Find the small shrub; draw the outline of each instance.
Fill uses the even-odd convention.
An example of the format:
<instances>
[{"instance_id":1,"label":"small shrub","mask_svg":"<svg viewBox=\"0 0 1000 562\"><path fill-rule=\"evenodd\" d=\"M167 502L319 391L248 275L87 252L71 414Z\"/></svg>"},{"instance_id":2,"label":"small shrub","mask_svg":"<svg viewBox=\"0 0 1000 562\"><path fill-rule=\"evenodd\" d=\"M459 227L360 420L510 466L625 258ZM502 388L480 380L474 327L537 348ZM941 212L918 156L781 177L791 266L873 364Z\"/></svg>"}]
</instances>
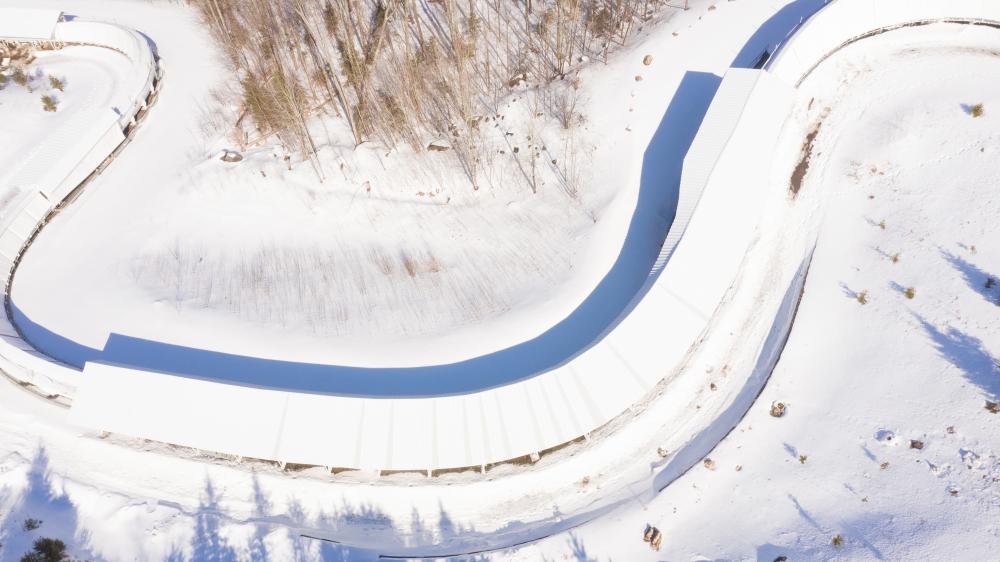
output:
<instances>
[{"instance_id":1,"label":"small shrub","mask_svg":"<svg viewBox=\"0 0 1000 562\"><path fill-rule=\"evenodd\" d=\"M983 116L984 112L984 107L982 103L980 103L975 105L970 108L970 114L973 118L977 118Z\"/></svg>"},{"instance_id":2,"label":"small shrub","mask_svg":"<svg viewBox=\"0 0 1000 562\"><path fill-rule=\"evenodd\" d=\"M895 264L899 262L901 257L900 253L895 253L891 257L891 261L894 265Z\"/></svg>"},{"instance_id":3,"label":"small shrub","mask_svg":"<svg viewBox=\"0 0 1000 562\"><path fill-rule=\"evenodd\" d=\"M787 405L782 402L776 401L772 403L770 411L770 415L777 418L782 417L786 412Z\"/></svg>"},{"instance_id":4,"label":"small shrub","mask_svg":"<svg viewBox=\"0 0 1000 562\"><path fill-rule=\"evenodd\" d=\"M60 91L64 91L65 83L60 79L54 76L49 76L49 80L51 87Z\"/></svg>"},{"instance_id":5,"label":"small shrub","mask_svg":"<svg viewBox=\"0 0 1000 562\"><path fill-rule=\"evenodd\" d=\"M17 84L21 86L26 86L28 82L28 77L22 68L18 67L19 68L15 68L10 78Z\"/></svg>"},{"instance_id":6,"label":"small shrub","mask_svg":"<svg viewBox=\"0 0 1000 562\"><path fill-rule=\"evenodd\" d=\"M843 545L844 543L844 538L839 533L832 538L831 543L834 547L839 547Z\"/></svg>"},{"instance_id":7,"label":"small shrub","mask_svg":"<svg viewBox=\"0 0 1000 562\"><path fill-rule=\"evenodd\" d=\"M884 220L882 220L878 225L881 230L886 230L886 221Z\"/></svg>"},{"instance_id":8,"label":"small shrub","mask_svg":"<svg viewBox=\"0 0 1000 562\"><path fill-rule=\"evenodd\" d=\"M882 470L887 470L890 464L888 461L886 461L880 464L880 469Z\"/></svg>"},{"instance_id":9,"label":"small shrub","mask_svg":"<svg viewBox=\"0 0 1000 562\"><path fill-rule=\"evenodd\" d=\"M6 85L9 80L9 78L4 74L0 74L0 88L1 88Z\"/></svg>"},{"instance_id":10,"label":"small shrub","mask_svg":"<svg viewBox=\"0 0 1000 562\"><path fill-rule=\"evenodd\" d=\"M45 95L47 96L42 96L41 100L42 102L44 111L49 112L56 112L57 108L58 101L52 96Z\"/></svg>"},{"instance_id":11,"label":"small shrub","mask_svg":"<svg viewBox=\"0 0 1000 562\"><path fill-rule=\"evenodd\" d=\"M800 454L798 457L800 464L804 464L807 462L808 458L808 456L803 454Z\"/></svg>"},{"instance_id":12,"label":"small shrub","mask_svg":"<svg viewBox=\"0 0 1000 562\"><path fill-rule=\"evenodd\" d=\"M904 294L905 295L907 299L913 299L915 295L915 290L913 287L909 287L905 289Z\"/></svg>"},{"instance_id":13,"label":"small shrub","mask_svg":"<svg viewBox=\"0 0 1000 562\"><path fill-rule=\"evenodd\" d=\"M44 523L40 520L32 518L24 519L23 526L23 530L27 532L32 531L37 529Z\"/></svg>"},{"instance_id":14,"label":"small shrub","mask_svg":"<svg viewBox=\"0 0 1000 562\"><path fill-rule=\"evenodd\" d=\"M867 292L868 291L862 291L856 295L856 299L860 304L864 305L868 303Z\"/></svg>"},{"instance_id":15,"label":"small shrub","mask_svg":"<svg viewBox=\"0 0 1000 562\"><path fill-rule=\"evenodd\" d=\"M58 539L40 538L33 543L33 550L22 556L21 562L61 562L67 559L66 546L64 542Z\"/></svg>"}]
</instances>

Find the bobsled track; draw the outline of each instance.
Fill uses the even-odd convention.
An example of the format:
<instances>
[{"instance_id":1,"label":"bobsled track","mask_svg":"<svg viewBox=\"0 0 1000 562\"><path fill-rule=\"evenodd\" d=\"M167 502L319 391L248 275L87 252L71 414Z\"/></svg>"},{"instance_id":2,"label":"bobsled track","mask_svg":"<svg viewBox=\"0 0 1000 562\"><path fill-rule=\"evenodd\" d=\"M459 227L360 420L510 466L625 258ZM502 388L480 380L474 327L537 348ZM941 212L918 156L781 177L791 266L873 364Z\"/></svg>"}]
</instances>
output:
<instances>
[{"instance_id":1,"label":"bobsled track","mask_svg":"<svg viewBox=\"0 0 1000 562\"><path fill-rule=\"evenodd\" d=\"M58 14L28 10L0 18L0 40L104 45L122 52L135 66L135 82L121 85L123 111L99 130L69 131L52 139L13 183L24 194L0 222L0 252L9 267L0 367L9 378L70 409L70 420L90 431L137 437L225 455L294 464L381 472L414 471L433 477L470 468L484 473L503 463L532 464L550 453L608 438L659 400L676 406L676 434L659 438L671 452L642 482L654 494L696 463L735 426L764 386L792 327L814 245L794 245L786 270L773 270L759 283L745 277L747 268L770 199L796 203L787 193L804 132L790 129L787 119L798 99L798 87L827 57L850 44L897 29L934 24L1000 27L1000 3L979 0L833 0L807 18L777 14L749 42L723 78L688 71L670 107L688 117L697 133L679 148L683 162L674 184L638 197L644 205L676 201L660 253L619 310L583 340L570 338L575 352L551 365L537 359L530 341L485 359L408 369L345 368L255 359L112 336L104 351L121 346L115 361L90 360L79 370L49 358L21 336L9 293L21 254L30 250L31 239L83 185L123 148L156 92L160 74L154 50L140 34L110 24L58 19ZM733 387L704 402L702 378L691 367L697 352L712 343L721 323L738 326L765 317L766 329L747 332L742 345L753 350L753 359L728 373ZM542 531L522 530L488 540L478 536L479 551L504 548L539 538ZM607 503L564 516L544 534L578 525L606 511ZM166 355L156 370L142 365L144 352ZM657 135L675 133L670 108ZM685 423L689 405L702 402L696 423ZM459 549L426 553L429 558L473 554ZM552 345L557 336L543 334L535 345Z\"/></svg>"}]
</instances>

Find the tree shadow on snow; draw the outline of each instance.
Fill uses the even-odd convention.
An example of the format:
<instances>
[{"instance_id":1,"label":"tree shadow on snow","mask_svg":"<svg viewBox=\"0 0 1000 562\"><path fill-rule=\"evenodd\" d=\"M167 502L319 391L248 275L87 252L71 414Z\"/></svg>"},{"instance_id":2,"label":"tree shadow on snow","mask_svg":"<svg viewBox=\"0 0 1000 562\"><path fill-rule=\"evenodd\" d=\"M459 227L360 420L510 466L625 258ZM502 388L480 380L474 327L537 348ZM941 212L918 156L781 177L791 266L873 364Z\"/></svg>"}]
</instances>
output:
<instances>
[{"instance_id":1,"label":"tree shadow on snow","mask_svg":"<svg viewBox=\"0 0 1000 562\"><path fill-rule=\"evenodd\" d=\"M497 352L451 364L403 368L368 368L304 363L262 359L164 343L112 333L102 349L91 348L64 337L31 320L12 300L11 309L14 323L33 346L56 359L77 367L95 361L245 385L351 396L383 397L404 396L436 396L474 392L509 384L561 366L588 349L613 328L638 301L659 272L653 268L676 210L683 161L722 79L714 74L689 71L683 78L644 154L638 199L621 252L611 269L589 296L568 317L534 339Z\"/></svg>"},{"instance_id":2,"label":"tree shadow on snow","mask_svg":"<svg viewBox=\"0 0 1000 562\"><path fill-rule=\"evenodd\" d=\"M966 379L980 388L988 398L995 401L1000 400L1000 361L987 350L981 340L952 327L938 328L920 316L914 315L940 355L961 371Z\"/></svg>"},{"instance_id":3,"label":"tree shadow on snow","mask_svg":"<svg viewBox=\"0 0 1000 562\"><path fill-rule=\"evenodd\" d=\"M67 552L74 558L95 560L101 560L90 552L87 545L90 541L89 533L78 528L78 516L76 508L64 491L53 482L47 452L41 445L35 453L28 471L26 487L18 493L3 489L2 507L12 498L16 498L7 513L0 513L0 560L19 560L20 556L30 551L35 540L43 537L62 540L67 546ZM24 521L30 518L42 521L38 529L30 530L24 529Z\"/></svg>"},{"instance_id":4,"label":"tree shadow on snow","mask_svg":"<svg viewBox=\"0 0 1000 562\"><path fill-rule=\"evenodd\" d=\"M989 302L1000 307L1000 278L981 269L974 264L959 256L942 249L941 253L943 258L955 269L960 272L969 287Z\"/></svg>"}]
</instances>

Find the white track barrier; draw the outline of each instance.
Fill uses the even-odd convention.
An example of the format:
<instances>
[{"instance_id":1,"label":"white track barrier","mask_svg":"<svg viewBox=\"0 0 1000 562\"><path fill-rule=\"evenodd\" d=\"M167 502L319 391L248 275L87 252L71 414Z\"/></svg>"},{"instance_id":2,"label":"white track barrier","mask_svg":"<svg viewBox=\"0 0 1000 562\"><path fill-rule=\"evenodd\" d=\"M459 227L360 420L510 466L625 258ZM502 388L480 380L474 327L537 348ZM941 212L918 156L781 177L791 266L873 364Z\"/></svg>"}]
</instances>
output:
<instances>
[{"instance_id":1,"label":"white track barrier","mask_svg":"<svg viewBox=\"0 0 1000 562\"><path fill-rule=\"evenodd\" d=\"M757 224L771 169L771 156L792 100L792 89L760 70L732 69L725 78L684 163L678 212L663 252L672 253L661 275L634 309L606 337L566 364L517 383L466 395L417 398L363 398L266 389L88 362L70 417L86 427L230 454L300 464L380 470L427 470L480 466L533 455L582 437L622 414L676 369L700 337L735 278Z\"/></svg>"},{"instance_id":2,"label":"white track barrier","mask_svg":"<svg viewBox=\"0 0 1000 562\"><path fill-rule=\"evenodd\" d=\"M765 72L733 69L727 75L686 158L677 217L670 232L663 256L669 256L663 271L631 313L601 341L565 365L518 383L460 396L387 399L349 397L265 389L97 363L87 364L70 416L86 427L240 456L311 465L386 470L426 470L484 465L531 455L579 438L623 413L679 365L699 339L736 276L759 217L762 196L769 183L770 165L778 136L793 100L793 87L816 64L845 43L892 26L951 19L986 22L1000 15L1000 3L976 0L837 0L812 17L784 44Z\"/></svg>"},{"instance_id":3,"label":"white track barrier","mask_svg":"<svg viewBox=\"0 0 1000 562\"><path fill-rule=\"evenodd\" d=\"M831 54L847 44L874 33L911 24L952 21L997 25L1000 20L1000 2L993 0L836 0L823 8L809 19L782 45L767 67L768 71L788 83L796 85L819 63Z\"/></svg>"},{"instance_id":4,"label":"white track barrier","mask_svg":"<svg viewBox=\"0 0 1000 562\"><path fill-rule=\"evenodd\" d=\"M113 24L78 20L60 21L61 12L48 10L0 9L0 40L69 45L77 44L113 49L131 61L126 81L118 85L112 105L96 116L92 113L80 115L66 123L31 154L17 173L0 189L6 195L0 213L0 268L5 274L8 287L16 262L28 243L55 207L106 161L124 141L138 114L146 107L158 79L158 65L151 47L140 33ZM7 316L6 311L0 319L0 369L19 381L33 384L44 393L65 396L72 393L81 372L44 356L20 338Z\"/></svg>"}]
</instances>

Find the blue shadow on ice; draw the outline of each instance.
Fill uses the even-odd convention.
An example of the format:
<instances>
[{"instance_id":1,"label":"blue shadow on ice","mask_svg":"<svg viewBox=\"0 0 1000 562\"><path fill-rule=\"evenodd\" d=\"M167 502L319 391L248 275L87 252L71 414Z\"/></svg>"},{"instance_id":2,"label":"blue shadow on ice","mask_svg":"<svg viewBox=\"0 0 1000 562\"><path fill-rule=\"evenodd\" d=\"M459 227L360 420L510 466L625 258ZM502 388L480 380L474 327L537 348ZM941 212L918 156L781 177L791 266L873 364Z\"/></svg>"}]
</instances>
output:
<instances>
[{"instance_id":1,"label":"blue shadow on ice","mask_svg":"<svg viewBox=\"0 0 1000 562\"><path fill-rule=\"evenodd\" d=\"M688 72L683 78L644 153L638 201L619 257L591 294L567 318L534 339L494 353L451 364L404 368L369 368L289 362L235 355L112 334L103 349L89 348L36 324L11 301L12 320L27 340L39 350L63 362L80 367L90 360L236 384L308 392L383 398L451 395L483 390L520 381L565 364L594 345L624 317L643 296L642 292L660 272L652 268L675 215L683 161L722 79L710 73ZM764 52L771 53L803 22L826 4L827 0L794 0L777 12L753 34L735 58L732 67L759 66Z\"/></svg>"},{"instance_id":2,"label":"blue shadow on ice","mask_svg":"<svg viewBox=\"0 0 1000 562\"><path fill-rule=\"evenodd\" d=\"M757 30L746 42L731 64L733 68L752 68L759 67L762 55L766 52L769 56L810 17L827 4L831 0L796 0L789 3L777 12L762 25Z\"/></svg>"},{"instance_id":3,"label":"blue shadow on ice","mask_svg":"<svg viewBox=\"0 0 1000 562\"><path fill-rule=\"evenodd\" d=\"M722 78L712 74L687 72L644 153L638 201L624 243L616 262L590 295L570 315L538 337L494 353L451 364L404 368L369 368L312 364L262 359L168 344L112 333L103 350L84 346L36 324L12 302L13 320L28 341L39 350L63 362L79 367L91 360L239 384L311 392L378 397L448 395L482 390L516 382L562 365L589 348L617 322L646 281L673 220L677 204L682 163Z\"/></svg>"}]
</instances>

